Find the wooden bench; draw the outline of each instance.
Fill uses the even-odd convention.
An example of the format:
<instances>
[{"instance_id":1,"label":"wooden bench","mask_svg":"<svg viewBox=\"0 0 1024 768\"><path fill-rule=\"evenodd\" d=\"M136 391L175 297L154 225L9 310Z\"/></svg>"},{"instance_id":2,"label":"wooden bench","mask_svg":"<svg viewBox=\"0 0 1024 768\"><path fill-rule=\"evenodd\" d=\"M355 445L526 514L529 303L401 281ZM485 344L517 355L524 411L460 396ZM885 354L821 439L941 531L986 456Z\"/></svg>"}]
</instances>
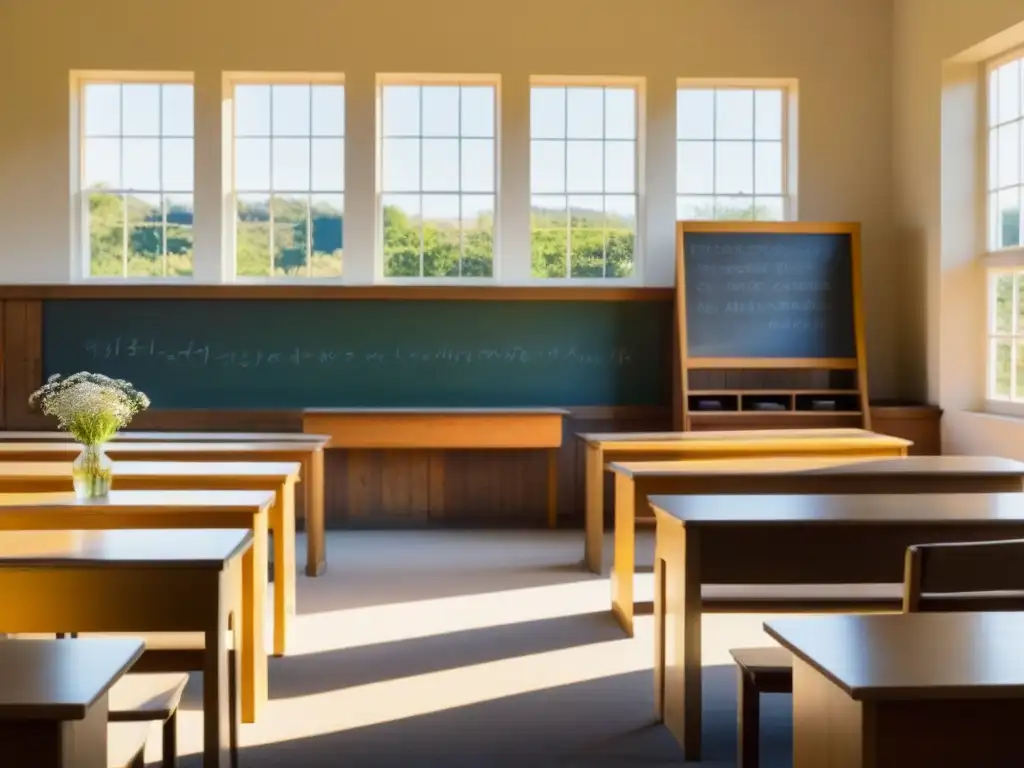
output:
<instances>
[{"instance_id":1,"label":"wooden bench","mask_svg":"<svg viewBox=\"0 0 1024 768\"><path fill-rule=\"evenodd\" d=\"M729 651L738 666L738 693L737 710L738 752L737 765L741 768L759 768L759 741L760 693L792 693L792 655L787 649L780 647L759 648L735 649Z\"/></svg>"},{"instance_id":2,"label":"wooden bench","mask_svg":"<svg viewBox=\"0 0 1024 768\"><path fill-rule=\"evenodd\" d=\"M150 727L149 722L110 722L107 727L108 733L108 749L107 764L108 768L144 768L145 764L144 754Z\"/></svg>"},{"instance_id":3,"label":"wooden bench","mask_svg":"<svg viewBox=\"0 0 1024 768\"><path fill-rule=\"evenodd\" d=\"M174 768L177 763L177 713L184 688L188 680L188 675L183 673L149 674L132 673L122 677L111 689L109 694L108 719L110 723L143 723L147 729L152 722L162 722L162 768Z\"/></svg>"}]
</instances>

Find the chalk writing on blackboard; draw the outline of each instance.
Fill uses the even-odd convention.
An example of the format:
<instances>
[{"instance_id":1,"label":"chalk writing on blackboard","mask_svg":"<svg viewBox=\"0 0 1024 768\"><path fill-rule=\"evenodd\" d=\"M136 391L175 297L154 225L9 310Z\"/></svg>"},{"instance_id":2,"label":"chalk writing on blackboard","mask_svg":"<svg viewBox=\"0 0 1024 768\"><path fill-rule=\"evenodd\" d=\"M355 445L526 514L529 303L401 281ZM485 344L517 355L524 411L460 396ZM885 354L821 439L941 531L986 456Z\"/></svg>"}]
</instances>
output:
<instances>
[{"instance_id":1,"label":"chalk writing on blackboard","mask_svg":"<svg viewBox=\"0 0 1024 768\"><path fill-rule=\"evenodd\" d=\"M166 344L155 339L127 337L116 337L108 339L93 339L85 342L84 352L93 361L120 359L152 360L161 365L234 368L328 366L352 364L399 364L510 365L562 364L608 368L627 366L633 357L627 348L617 348L607 352L592 352L572 346L536 349L522 346L488 347L445 347L413 348L400 346L372 350L337 347L307 347L299 345L276 349L223 347L201 341L190 340L182 344Z\"/></svg>"}]
</instances>

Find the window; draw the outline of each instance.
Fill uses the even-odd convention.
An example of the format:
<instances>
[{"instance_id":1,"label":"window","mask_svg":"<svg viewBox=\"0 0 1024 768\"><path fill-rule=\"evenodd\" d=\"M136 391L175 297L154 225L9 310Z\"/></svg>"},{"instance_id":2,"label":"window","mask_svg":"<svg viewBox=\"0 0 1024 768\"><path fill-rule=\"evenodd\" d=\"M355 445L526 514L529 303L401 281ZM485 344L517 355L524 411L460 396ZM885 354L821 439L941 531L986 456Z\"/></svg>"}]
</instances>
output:
<instances>
[{"instance_id":1,"label":"window","mask_svg":"<svg viewBox=\"0 0 1024 768\"><path fill-rule=\"evenodd\" d=\"M383 276L387 278L489 278L493 276L496 187L496 85L484 83L429 83L383 82L381 86L381 191Z\"/></svg>"},{"instance_id":2,"label":"window","mask_svg":"<svg viewBox=\"0 0 1024 768\"><path fill-rule=\"evenodd\" d=\"M531 273L534 278L626 278L635 273L638 195L637 90L635 86L570 86L535 84L531 90Z\"/></svg>"},{"instance_id":3,"label":"window","mask_svg":"<svg viewBox=\"0 0 1024 768\"><path fill-rule=\"evenodd\" d=\"M1024 59L1018 52L1017 57L994 64L988 68L987 146L988 151L987 196L987 241L990 255L995 255L1001 265L989 268L987 400L1010 404L1017 408L1024 404L1024 260L1021 201L1024 194Z\"/></svg>"},{"instance_id":4,"label":"window","mask_svg":"<svg viewBox=\"0 0 1024 768\"><path fill-rule=\"evenodd\" d=\"M187 82L84 82L80 85L79 102L81 164L79 174L79 228L84 276L91 277L150 278L189 277L193 272L193 86Z\"/></svg>"},{"instance_id":5,"label":"window","mask_svg":"<svg viewBox=\"0 0 1024 768\"><path fill-rule=\"evenodd\" d=\"M787 90L783 88L701 87L681 87L677 94L677 219L682 220L710 219L723 220L785 220L790 216L787 207L786 132Z\"/></svg>"},{"instance_id":6,"label":"window","mask_svg":"<svg viewBox=\"0 0 1024 768\"><path fill-rule=\"evenodd\" d=\"M343 84L315 82L259 83L235 83L233 91L234 113L235 276L243 278L319 278L340 277L343 269L345 149L345 93Z\"/></svg>"}]
</instances>

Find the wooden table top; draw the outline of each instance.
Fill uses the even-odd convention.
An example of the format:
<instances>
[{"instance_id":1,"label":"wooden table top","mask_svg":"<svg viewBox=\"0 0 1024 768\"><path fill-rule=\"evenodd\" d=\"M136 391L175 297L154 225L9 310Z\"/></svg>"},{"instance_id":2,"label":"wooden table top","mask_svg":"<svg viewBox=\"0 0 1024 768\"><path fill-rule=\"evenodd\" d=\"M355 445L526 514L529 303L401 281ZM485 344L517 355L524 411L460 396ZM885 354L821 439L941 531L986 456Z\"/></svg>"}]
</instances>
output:
<instances>
[{"instance_id":1,"label":"wooden table top","mask_svg":"<svg viewBox=\"0 0 1024 768\"><path fill-rule=\"evenodd\" d=\"M301 454L320 449L321 445L296 441L272 442L221 442L207 441L185 442L135 442L113 441L104 448L109 456L158 455L170 454L189 455L193 454L214 455L222 454L229 455L258 453L278 454L282 453ZM73 458L81 453L81 446L73 441L31 442L0 441L0 460L5 456L35 455L66 456Z\"/></svg>"},{"instance_id":2,"label":"wooden table top","mask_svg":"<svg viewBox=\"0 0 1024 768\"><path fill-rule=\"evenodd\" d=\"M1024 612L995 612L961 613L929 612L909 614L835 615L770 620L763 625L768 634L843 689L855 700L1024 697L1024 655L1021 651L1021 639L1024 635Z\"/></svg>"},{"instance_id":3,"label":"wooden table top","mask_svg":"<svg viewBox=\"0 0 1024 768\"><path fill-rule=\"evenodd\" d=\"M113 465L114 483L119 478L140 478L193 477L226 476L231 477L280 479L299 476L301 465L297 462L185 462L163 461L115 461ZM65 478L71 483L72 466L70 462L12 462L0 462L0 480L13 479Z\"/></svg>"},{"instance_id":4,"label":"wooden table top","mask_svg":"<svg viewBox=\"0 0 1024 768\"><path fill-rule=\"evenodd\" d=\"M84 719L87 711L142 655L144 643L137 639L99 639L83 638L73 642L65 640L0 639L0 720L50 720L63 721Z\"/></svg>"},{"instance_id":5,"label":"wooden table top","mask_svg":"<svg viewBox=\"0 0 1024 768\"><path fill-rule=\"evenodd\" d=\"M1024 521L1024 493L1005 493L913 494L869 494L689 495L652 495L647 498L656 514L674 518L683 524L742 525L802 524L817 523L875 524L1000 522L1013 523Z\"/></svg>"},{"instance_id":6,"label":"wooden table top","mask_svg":"<svg viewBox=\"0 0 1024 768\"><path fill-rule=\"evenodd\" d=\"M563 416L568 415L570 411L558 408L534 408L522 407L500 408L445 408L425 407L423 408L321 408L303 409L303 415L342 415L346 416L403 415L425 415L472 416L476 415L487 416L512 415L542 415Z\"/></svg>"},{"instance_id":7,"label":"wooden table top","mask_svg":"<svg viewBox=\"0 0 1024 768\"><path fill-rule=\"evenodd\" d=\"M180 529L56 531L46 540L51 546L39 546L50 531L14 531L0 532L0 567L76 567L91 566L108 568L158 565L163 568L222 569L224 565L247 550L252 544L252 530L230 529L197 529Z\"/></svg>"},{"instance_id":8,"label":"wooden table top","mask_svg":"<svg viewBox=\"0 0 1024 768\"><path fill-rule=\"evenodd\" d=\"M115 439L120 442L146 441L151 442L302 442L327 444L330 436L298 432L265 433L253 432L210 432L140 431L127 430L118 434ZM0 442L5 441L72 441L72 437L66 432L54 430L52 431L0 431Z\"/></svg>"},{"instance_id":9,"label":"wooden table top","mask_svg":"<svg viewBox=\"0 0 1024 768\"><path fill-rule=\"evenodd\" d=\"M31 509L34 513L64 509L125 511L135 509L150 511L175 510L194 510L198 513L213 511L259 511L269 509L274 503L275 496L274 491L194 490L112 490L105 499L80 499L72 492L22 493L0 493L0 517L12 509Z\"/></svg>"},{"instance_id":10,"label":"wooden table top","mask_svg":"<svg viewBox=\"0 0 1024 768\"><path fill-rule=\"evenodd\" d=\"M775 457L653 462L612 462L607 465L609 470L631 477L665 477L711 475L722 477L773 474L838 475L878 475L925 476L938 475L964 477L981 475L990 476L1024 477L1024 463L1000 457L958 456L916 456L885 458L850 456Z\"/></svg>"},{"instance_id":11,"label":"wooden table top","mask_svg":"<svg viewBox=\"0 0 1024 768\"><path fill-rule=\"evenodd\" d=\"M895 446L911 446L913 441L856 428L838 428L832 429L717 430L713 431L614 433L578 433L578 437L589 444L601 447L620 444L626 446L649 443L706 444L726 443L733 444L746 443L814 441L839 441L843 440L877 442Z\"/></svg>"}]
</instances>

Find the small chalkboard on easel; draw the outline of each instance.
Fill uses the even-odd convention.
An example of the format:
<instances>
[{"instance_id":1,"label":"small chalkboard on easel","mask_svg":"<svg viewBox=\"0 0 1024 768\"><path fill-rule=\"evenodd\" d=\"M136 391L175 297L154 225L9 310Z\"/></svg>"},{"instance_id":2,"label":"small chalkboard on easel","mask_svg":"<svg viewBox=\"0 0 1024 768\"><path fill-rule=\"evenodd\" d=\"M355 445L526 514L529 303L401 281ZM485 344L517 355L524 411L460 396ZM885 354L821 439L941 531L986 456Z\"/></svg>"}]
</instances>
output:
<instances>
[{"instance_id":1,"label":"small chalkboard on easel","mask_svg":"<svg viewBox=\"0 0 1024 768\"><path fill-rule=\"evenodd\" d=\"M707 221L677 223L677 304L679 385L676 394L676 421L679 429L771 426L846 426L869 428L860 272L860 227L854 223L767 222L727 222Z\"/></svg>"}]
</instances>

